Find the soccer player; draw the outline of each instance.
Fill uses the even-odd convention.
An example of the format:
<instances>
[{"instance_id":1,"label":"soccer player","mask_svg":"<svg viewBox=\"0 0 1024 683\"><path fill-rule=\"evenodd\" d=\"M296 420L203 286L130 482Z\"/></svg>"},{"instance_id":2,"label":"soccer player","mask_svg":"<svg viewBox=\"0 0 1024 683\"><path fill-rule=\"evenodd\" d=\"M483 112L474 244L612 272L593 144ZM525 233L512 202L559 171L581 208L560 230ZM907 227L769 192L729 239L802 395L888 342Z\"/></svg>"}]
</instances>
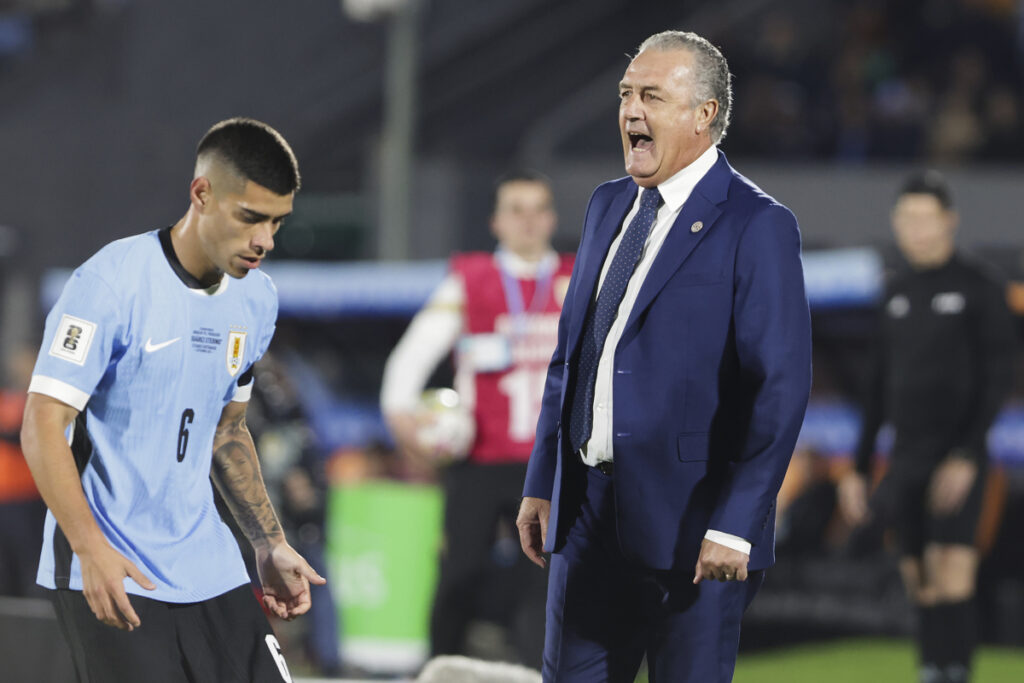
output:
<instances>
[{"instance_id":1,"label":"soccer player","mask_svg":"<svg viewBox=\"0 0 1024 683\"><path fill-rule=\"evenodd\" d=\"M116 681L245 683L290 680L280 648L254 595L237 544L215 510L211 478L254 548L265 608L287 620L310 609L310 583L325 582L287 543L264 487L255 450L245 419L255 363L267 349L276 325L277 297L272 281L256 268L274 246L274 236L291 208L300 180L297 163L288 143L269 125L237 117L215 124L199 142L187 213L175 225L109 243L74 272L50 314L29 390L22 440L26 458L49 510L37 581L50 590L81 683L107 683Z\"/></svg>"},{"instance_id":2,"label":"soccer player","mask_svg":"<svg viewBox=\"0 0 1024 683\"><path fill-rule=\"evenodd\" d=\"M987 459L986 435L1009 391L1013 332L1003 289L987 270L956 251L954 237L957 221L949 187L938 173L931 171L909 177L899 194L891 218L897 244L909 266L889 281L883 302L881 330L853 471L839 482L840 508L848 520L858 524L869 515L867 488L876 437L883 420L889 419L896 431L887 474L873 500L882 523L893 530L899 547L901 576L919 617L920 683L966 683L975 637L973 602L978 556L974 544L983 494Z\"/></svg>"},{"instance_id":3,"label":"soccer player","mask_svg":"<svg viewBox=\"0 0 1024 683\"><path fill-rule=\"evenodd\" d=\"M437 364L455 348L455 388L472 409L477 435L466 460L448 465L440 472L445 498L444 545L431 622L432 655L464 654L466 627L473 617L494 560L494 547L503 521L509 552L509 582L503 599L512 606L509 619L513 644L522 662L539 668L542 648L546 577L517 552L514 523L527 461L532 447L548 364L556 343L558 319L573 263L572 255L559 255L550 246L557 219L548 179L536 172L522 171L505 175L496 184L491 229L499 244L496 252L457 254L451 261L450 272L414 319L387 362L382 389L382 408L397 441L408 452L425 459L432 457L418 442L417 404L421 393Z\"/></svg>"}]
</instances>

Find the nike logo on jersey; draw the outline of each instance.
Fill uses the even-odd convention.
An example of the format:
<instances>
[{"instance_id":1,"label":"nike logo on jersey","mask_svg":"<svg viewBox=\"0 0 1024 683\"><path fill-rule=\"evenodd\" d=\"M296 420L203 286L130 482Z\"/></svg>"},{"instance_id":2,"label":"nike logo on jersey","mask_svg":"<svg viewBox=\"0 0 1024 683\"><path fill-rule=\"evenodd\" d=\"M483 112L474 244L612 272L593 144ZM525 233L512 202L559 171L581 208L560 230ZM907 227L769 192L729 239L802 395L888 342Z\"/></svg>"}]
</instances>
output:
<instances>
[{"instance_id":1,"label":"nike logo on jersey","mask_svg":"<svg viewBox=\"0 0 1024 683\"><path fill-rule=\"evenodd\" d=\"M151 353L157 351L166 347L173 344L181 339L181 336L162 343L157 344L153 344L151 338L148 339L146 343L144 348L147 353Z\"/></svg>"}]
</instances>

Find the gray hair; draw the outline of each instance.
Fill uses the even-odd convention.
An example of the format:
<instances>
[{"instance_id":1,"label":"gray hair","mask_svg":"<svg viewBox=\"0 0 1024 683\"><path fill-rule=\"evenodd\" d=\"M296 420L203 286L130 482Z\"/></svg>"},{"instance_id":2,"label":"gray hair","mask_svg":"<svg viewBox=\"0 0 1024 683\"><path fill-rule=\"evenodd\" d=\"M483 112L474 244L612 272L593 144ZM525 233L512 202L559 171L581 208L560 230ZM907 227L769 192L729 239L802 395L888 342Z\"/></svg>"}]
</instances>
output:
<instances>
[{"instance_id":1,"label":"gray hair","mask_svg":"<svg viewBox=\"0 0 1024 683\"><path fill-rule=\"evenodd\" d=\"M732 105L732 92L731 77L727 62L721 51L705 38L695 33L676 30L667 30L648 37L638 48L637 55L649 49L663 51L686 49L696 58L695 81L695 106L712 99L718 101L719 109L717 115L710 125L710 134L713 142L718 144L725 135L730 121Z\"/></svg>"}]
</instances>

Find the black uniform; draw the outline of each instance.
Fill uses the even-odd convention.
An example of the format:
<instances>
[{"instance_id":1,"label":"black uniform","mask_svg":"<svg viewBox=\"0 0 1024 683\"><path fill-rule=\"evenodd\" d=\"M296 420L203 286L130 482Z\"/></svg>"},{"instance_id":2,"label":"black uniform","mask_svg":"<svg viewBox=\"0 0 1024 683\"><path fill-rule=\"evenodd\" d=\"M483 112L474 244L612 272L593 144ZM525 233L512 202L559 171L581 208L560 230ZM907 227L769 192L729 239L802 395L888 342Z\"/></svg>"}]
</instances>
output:
<instances>
[{"instance_id":1,"label":"black uniform","mask_svg":"<svg viewBox=\"0 0 1024 683\"><path fill-rule=\"evenodd\" d=\"M1010 389L1013 328L1002 287L987 270L957 254L945 265L929 270L906 270L894 276L888 285L881 312L880 333L856 456L857 471L868 474L878 429L887 420L896 429L889 472L874 500L884 521L895 530L904 553L919 555L926 542L972 544L979 515L987 454L986 435ZM936 467L953 451L978 462L978 477L962 509L952 516L934 517L927 510L926 492Z\"/></svg>"}]
</instances>

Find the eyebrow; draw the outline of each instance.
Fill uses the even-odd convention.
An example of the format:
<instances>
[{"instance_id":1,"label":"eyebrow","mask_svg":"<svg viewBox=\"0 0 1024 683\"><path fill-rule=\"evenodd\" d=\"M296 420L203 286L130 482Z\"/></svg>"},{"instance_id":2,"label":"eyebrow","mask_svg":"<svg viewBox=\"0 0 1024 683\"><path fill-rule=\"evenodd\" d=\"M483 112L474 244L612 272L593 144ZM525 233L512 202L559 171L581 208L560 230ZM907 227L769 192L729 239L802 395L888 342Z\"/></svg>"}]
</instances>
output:
<instances>
[{"instance_id":1,"label":"eyebrow","mask_svg":"<svg viewBox=\"0 0 1024 683\"><path fill-rule=\"evenodd\" d=\"M244 207L240 207L243 217L243 218L257 222L262 222L271 219L275 221L280 221L292 214L290 212L277 216L272 216L258 212L252 210Z\"/></svg>"},{"instance_id":2,"label":"eyebrow","mask_svg":"<svg viewBox=\"0 0 1024 683\"><path fill-rule=\"evenodd\" d=\"M662 86L654 85L634 85L623 80L619 82L618 89L621 90L626 88L643 91L656 92L663 90Z\"/></svg>"}]
</instances>

